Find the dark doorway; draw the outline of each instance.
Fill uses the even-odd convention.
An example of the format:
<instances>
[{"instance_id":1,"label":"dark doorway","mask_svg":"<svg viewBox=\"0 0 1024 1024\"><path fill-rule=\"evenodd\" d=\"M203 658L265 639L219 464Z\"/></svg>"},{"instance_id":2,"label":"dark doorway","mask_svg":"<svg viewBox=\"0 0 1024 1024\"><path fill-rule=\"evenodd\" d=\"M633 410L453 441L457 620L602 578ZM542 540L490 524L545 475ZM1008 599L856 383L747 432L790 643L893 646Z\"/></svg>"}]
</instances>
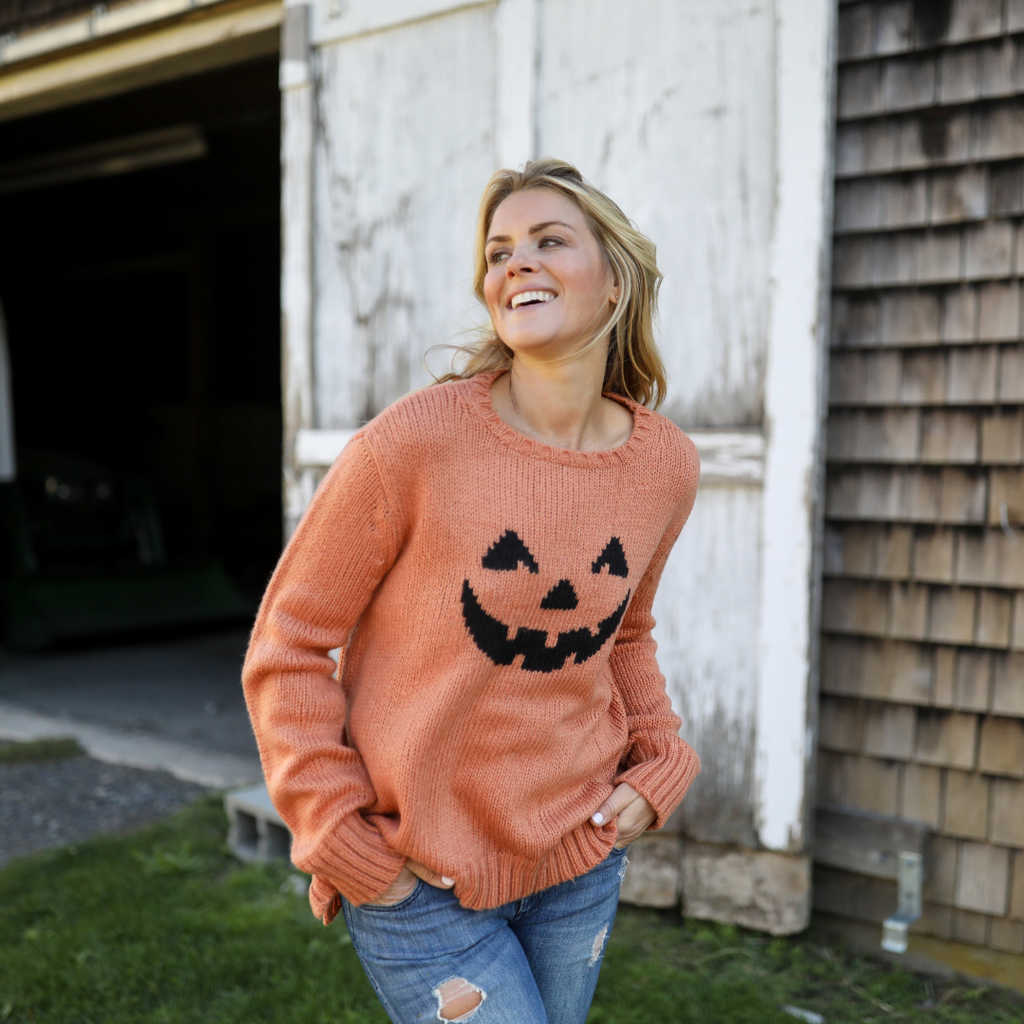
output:
<instances>
[{"instance_id":1,"label":"dark doorway","mask_svg":"<svg viewBox=\"0 0 1024 1024\"><path fill-rule=\"evenodd\" d=\"M19 476L35 473L57 489L55 466L77 467L80 474L124 480L147 494L158 558L170 566L203 559L221 566L238 592L254 605L281 548L281 449L279 265L280 116L276 56L0 125L0 225L0 295L7 318ZM67 564L131 558L112 541L54 548Z\"/></svg>"}]
</instances>

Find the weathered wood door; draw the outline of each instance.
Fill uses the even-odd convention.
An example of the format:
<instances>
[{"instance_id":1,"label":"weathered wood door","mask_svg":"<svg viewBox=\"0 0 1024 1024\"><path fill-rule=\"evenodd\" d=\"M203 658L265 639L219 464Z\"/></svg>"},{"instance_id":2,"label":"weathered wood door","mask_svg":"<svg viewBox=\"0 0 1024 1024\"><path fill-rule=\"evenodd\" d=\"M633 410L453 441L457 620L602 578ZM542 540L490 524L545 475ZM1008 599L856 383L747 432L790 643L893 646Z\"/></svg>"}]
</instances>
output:
<instances>
[{"instance_id":1,"label":"weathered wood door","mask_svg":"<svg viewBox=\"0 0 1024 1024\"><path fill-rule=\"evenodd\" d=\"M491 0L318 0L289 6L281 76L284 90L284 294L287 418L285 465L288 516L295 523L320 476L350 432L404 393L429 382L426 350L457 339L481 314L470 293L473 223L479 195L492 170L544 154L571 159L655 239L664 273L662 343L671 378L665 413L695 435L705 467L695 512L664 576L656 610L661 663L676 707L706 766L679 824L690 839L802 853L808 738L814 458L817 424L819 267L826 214L830 15L817 0L714 0ZM779 104L791 111L784 135Z\"/></svg>"}]
</instances>

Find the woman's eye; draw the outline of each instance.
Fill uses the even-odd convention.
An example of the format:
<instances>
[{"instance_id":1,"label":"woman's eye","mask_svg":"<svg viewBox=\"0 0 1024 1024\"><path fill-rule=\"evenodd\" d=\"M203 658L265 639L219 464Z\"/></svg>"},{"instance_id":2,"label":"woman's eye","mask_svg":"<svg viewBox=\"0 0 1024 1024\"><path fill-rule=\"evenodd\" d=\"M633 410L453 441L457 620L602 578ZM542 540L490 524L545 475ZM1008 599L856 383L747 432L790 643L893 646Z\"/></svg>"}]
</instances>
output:
<instances>
[{"instance_id":1,"label":"woman's eye","mask_svg":"<svg viewBox=\"0 0 1024 1024\"><path fill-rule=\"evenodd\" d=\"M507 251L500 250L492 252L488 258L488 262L493 265L499 262L508 256Z\"/></svg>"},{"instance_id":2,"label":"woman's eye","mask_svg":"<svg viewBox=\"0 0 1024 1024\"><path fill-rule=\"evenodd\" d=\"M552 245L556 245L561 243L561 239L556 238L552 237L548 237L541 240L539 244L540 248L549 247Z\"/></svg>"}]
</instances>

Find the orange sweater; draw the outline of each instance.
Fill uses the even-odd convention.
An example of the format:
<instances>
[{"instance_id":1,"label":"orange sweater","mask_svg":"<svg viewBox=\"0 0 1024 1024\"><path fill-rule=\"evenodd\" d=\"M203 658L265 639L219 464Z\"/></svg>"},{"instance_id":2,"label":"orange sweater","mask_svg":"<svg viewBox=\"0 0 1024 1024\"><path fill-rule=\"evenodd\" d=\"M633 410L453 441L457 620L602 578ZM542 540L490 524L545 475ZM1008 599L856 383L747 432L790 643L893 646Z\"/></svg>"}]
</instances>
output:
<instances>
[{"instance_id":1,"label":"orange sweater","mask_svg":"<svg viewBox=\"0 0 1024 1024\"><path fill-rule=\"evenodd\" d=\"M700 471L693 443L666 418L623 399L635 418L631 437L619 448L594 454L554 448L519 435L501 421L490 404L492 373L415 392L392 405L357 433L326 476L274 572L255 624L243 673L244 689L272 799L293 834L292 861L315 876L309 893L314 912L328 924L340 908L339 891L356 905L380 896L410 857L455 880L455 894L468 909L494 907L587 872L615 843L615 823L597 829L588 818L619 782L627 782L649 800L662 826L699 770L698 756L682 739L655 661L650 608L666 558L692 507ZM327 652L343 648L339 670Z\"/></svg>"}]
</instances>

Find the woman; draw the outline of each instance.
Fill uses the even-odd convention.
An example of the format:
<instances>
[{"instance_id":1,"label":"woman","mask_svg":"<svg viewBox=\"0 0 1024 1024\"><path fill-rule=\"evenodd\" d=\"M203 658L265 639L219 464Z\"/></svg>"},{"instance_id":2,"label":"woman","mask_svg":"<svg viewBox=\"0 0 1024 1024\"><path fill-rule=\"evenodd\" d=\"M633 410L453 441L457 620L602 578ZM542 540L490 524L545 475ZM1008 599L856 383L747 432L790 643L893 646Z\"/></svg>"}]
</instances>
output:
<instances>
[{"instance_id":1,"label":"woman","mask_svg":"<svg viewBox=\"0 0 1024 1024\"><path fill-rule=\"evenodd\" d=\"M652 336L659 275L654 248L612 202L563 161L547 159L495 174L486 188L479 217L475 290L490 314L493 332L471 351L465 371L396 402L357 433L327 475L279 563L258 615L244 671L245 691L272 799L293 833L292 861L313 875L310 904L326 925L343 908L355 948L390 1018L398 1024L432 1020L568 1024L585 1019L614 917L626 848L643 830L662 826L699 770L698 757L682 739L654 658L651 605L666 558L692 507L700 468L694 446L677 427L644 406L663 397L664 373ZM337 674L328 650L343 649Z\"/></svg>"}]
</instances>

